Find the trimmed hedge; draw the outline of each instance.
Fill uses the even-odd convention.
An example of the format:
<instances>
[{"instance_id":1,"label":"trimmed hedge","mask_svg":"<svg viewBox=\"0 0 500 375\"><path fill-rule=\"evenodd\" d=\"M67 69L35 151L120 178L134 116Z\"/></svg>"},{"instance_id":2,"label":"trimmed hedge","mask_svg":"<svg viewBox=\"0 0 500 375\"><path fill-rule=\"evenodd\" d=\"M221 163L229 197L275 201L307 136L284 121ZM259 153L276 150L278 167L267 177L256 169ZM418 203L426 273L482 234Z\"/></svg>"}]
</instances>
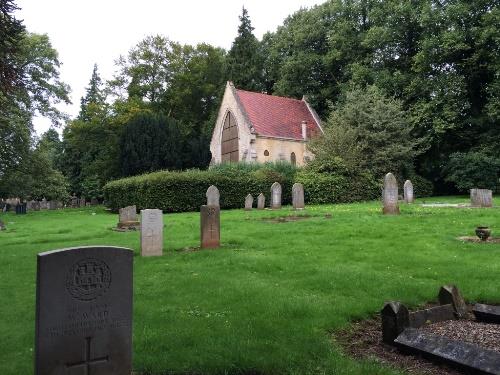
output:
<instances>
[{"instance_id":1,"label":"trimmed hedge","mask_svg":"<svg viewBox=\"0 0 500 375\"><path fill-rule=\"evenodd\" d=\"M349 202L374 199L380 197L380 187L377 181L369 174L361 174L348 177L329 173L321 173L298 169L293 166L277 164L251 165L234 165L218 166L205 171L191 170L181 172L161 171L113 181L104 186L104 194L107 205L113 210L135 204L138 209L151 208L158 208L166 212L198 211L201 205L206 203L205 193L210 185L215 185L219 190L221 196L220 200L221 208L228 209L244 207L244 200L247 194L252 194L255 199L262 192L266 197L266 205L269 205L270 189L272 184L276 181L282 185L283 197L283 204L291 204L291 194L293 182L301 182L304 186L306 202L311 204Z\"/></svg>"}]
</instances>

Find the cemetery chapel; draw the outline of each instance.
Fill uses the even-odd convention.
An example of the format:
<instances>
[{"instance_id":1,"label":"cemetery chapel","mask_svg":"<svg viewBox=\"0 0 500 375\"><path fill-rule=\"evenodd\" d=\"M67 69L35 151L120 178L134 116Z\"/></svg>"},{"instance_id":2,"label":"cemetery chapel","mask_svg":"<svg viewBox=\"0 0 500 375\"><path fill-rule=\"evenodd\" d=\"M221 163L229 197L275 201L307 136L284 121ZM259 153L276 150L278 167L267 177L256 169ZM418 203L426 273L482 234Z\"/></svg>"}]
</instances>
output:
<instances>
[{"instance_id":1,"label":"cemetery chapel","mask_svg":"<svg viewBox=\"0 0 500 375\"><path fill-rule=\"evenodd\" d=\"M301 100L236 89L232 82L228 81L212 137L210 147L212 155L212 164L226 162L237 162L241 161L262 163L276 161L288 161L295 165L302 166L315 156L306 148L308 140L323 133L319 117L305 98Z\"/></svg>"}]
</instances>

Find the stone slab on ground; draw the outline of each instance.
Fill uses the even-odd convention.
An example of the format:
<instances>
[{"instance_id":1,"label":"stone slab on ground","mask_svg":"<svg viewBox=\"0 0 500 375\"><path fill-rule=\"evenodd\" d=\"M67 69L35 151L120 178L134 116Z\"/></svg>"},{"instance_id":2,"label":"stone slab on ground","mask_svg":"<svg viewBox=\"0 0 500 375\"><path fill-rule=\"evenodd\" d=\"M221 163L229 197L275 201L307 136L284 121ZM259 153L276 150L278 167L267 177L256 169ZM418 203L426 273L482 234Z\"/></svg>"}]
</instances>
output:
<instances>
[{"instance_id":1,"label":"stone slab on ground","mask_svg":"<svg viewBox=\"0 0 500 375\"><path fill-rule=\"evenodd\" d=\"M475 304L472 310L477 320L482 322L495 323L500 324L500 306L496 306L484 304Z\"/></svg>"},{"instance_id":2,"label":"stone slab on ground","mask_svg":"<svg viewBox=\"0 0 500 375\"><path fill-rule=\"evenodd\" d=\"M422 330L410 328L403 331L395 340L395 344L403 350L422 355L441 362L448 363L461 368L469 372L485 374L491 374L500 375L500 353L495 351L482 348L476 345L461 341L449 339L443 336L428 333Z\"/></svg>"},{"instance_id":3,"label":"stone slab on ground","mask_svg":"<svg viewBox=\"0 0 500 375\"><path fill-rule=\"evenodd\" d=\"M130 374L132 367L132 311L133 289L133 251L125 248L96 246L57 250L38 254L37 265L35 343L35 375L62 374L81 374L94 375L117 374Z\"/></svg>"}]
</instances>

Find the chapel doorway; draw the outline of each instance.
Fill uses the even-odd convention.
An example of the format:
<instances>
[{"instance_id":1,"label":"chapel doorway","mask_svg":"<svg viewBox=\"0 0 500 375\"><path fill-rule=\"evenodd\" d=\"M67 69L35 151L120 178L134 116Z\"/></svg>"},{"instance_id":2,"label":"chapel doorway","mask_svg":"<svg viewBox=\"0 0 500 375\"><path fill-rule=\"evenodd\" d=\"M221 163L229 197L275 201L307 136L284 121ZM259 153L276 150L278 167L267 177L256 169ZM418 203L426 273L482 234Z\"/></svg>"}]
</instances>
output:
<instances>
[{"instance_id":1,"label":"chapel doorway","mask_svg":"<svg viewBox=\"0 0 500 375\"><path fill-rule=\"evenodd\" d=\"M239 162L239 149L238 130L234 116L229 112L228 112L224 121L221 144L221 162Z\"/></svg>"}]
</instances>

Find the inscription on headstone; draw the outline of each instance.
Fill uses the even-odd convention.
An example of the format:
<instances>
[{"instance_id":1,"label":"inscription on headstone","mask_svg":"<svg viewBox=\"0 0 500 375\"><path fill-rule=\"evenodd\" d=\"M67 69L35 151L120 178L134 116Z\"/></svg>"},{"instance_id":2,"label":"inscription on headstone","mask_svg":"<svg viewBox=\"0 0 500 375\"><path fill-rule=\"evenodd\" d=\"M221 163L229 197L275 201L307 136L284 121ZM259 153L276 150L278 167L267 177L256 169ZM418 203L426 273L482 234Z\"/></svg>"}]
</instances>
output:
<instances>
[{"instance_id":1,"label":"inscription on headstone","mask_svg":"<svg viewBox=\"0 0 500 375\"><path fill-rule=\"evenodd\" d=\"M281 209L282 200L282 189L281 185L277 182L275 182L271 187L271 208L274 209Z\"/></svg>"},{"instance_id":2,"label":"inscription on headstone","mask_svg":"<svg viewBox=\"0 0 500 375\"><path fill-rule=\"evenodd\" d=\"M161 210L155 209L146 209L141 211L141 221L140 225L141 235L141 256L161 256L163 253L163 214Z\"/></svg>"},{"instance_id":3,"label":"inscription on headstone","mask_svg":"<svg viewBox=\"0 0 500 375\"><path fill-rule=\"evenodd\" d=\"M414 203L414 194L413 185L411 181L410 180L406 180L404 184L404 189L403 187L404 193L404 201L407 203Z\"/></svg>"},{"instance_id":4,"label":"inscription on headstone","mask_svg":"<svg viewBox=\"0 0 500 375\"><path fill-rule=\"evenodd\" d=\"M392 173L387 173L384 178L383 199L383 214L392 214L396 215L400 213L399 209L398 200L398 187L396 179Z\"/></svg>"},{"instance_id":5,"label":"inscription on headstone","mask_svg":"<svg viewBox=\"0 0 500 375\"><path fill-rule=\"evenodd\" d=\"M257 199L257 209L262 210L265 208L265 195L262 193L260 193Z\"/></svg>"},{"instance_id":6,"label":"inscription on headstone","mask_svg":"<svg viewBox=\"0 0 500 375\"><path fill-rule=\"evenodd\" d=\"M250 194L248 194L245 199L245 210L252 210L253 208L253 203L254 199L252 195Z\"/></svg>"},{"instance_id":7,"label":"inscription on headstone","mask_svg":"<svg viewBox=\"0 0 500 375\"><path fill-rule=\"evenodd\" d=\"M38 255L36 301L35 356L35 375L68 374L102 375L107 374L130 374L132 369L132 341L133 251L125 248L109 247L83 247L42 253Z\"/></svg>"},{"instance_id":8,"label":"inscription on headstone","mask_svg":"<svg viewBox=\"0 0 500 375\"><path fill-rule=\"evenodd\" d=\"M211 185L207 190L206 195L207 201L207 205L210 206L216 206L220 206L219 200L220 202L220 195L219 191L217 187L213 185Z\"/></svg>"},{"instance_id":9,"label":"inscription on headstone","mask_svg":"<svg viewBox=\"0 0 500 375\"><path fill-rule=\"evenodd\" d=\"M300 183L295 183L292 188L292 194L293 208L296 209L303 209L305 208L304 199L304 189L302 184Z\"/></svg>"},{"instance_id":10,"label":"inscription on headstone","mask_svg":"<svg viewBox=\"0 0 500 375\"><path fill-rule=\"evenodd\" d=\"M200 218L201 240L201 248L216 248L220 247L220 209L218 206L214 206L202 205L200 211Z\"/></svg>"},{"instance_id":11,"label":"inscription on headstone","mask_svg":"<svg viewBox=\"0 0 500 375\"><path fill-rule=\"evenodd\" d=\"M492 190L484 189L471 189L470 192L471 201L471 205L475 207L492 207Z\"/></svg>"}]
</instances>

